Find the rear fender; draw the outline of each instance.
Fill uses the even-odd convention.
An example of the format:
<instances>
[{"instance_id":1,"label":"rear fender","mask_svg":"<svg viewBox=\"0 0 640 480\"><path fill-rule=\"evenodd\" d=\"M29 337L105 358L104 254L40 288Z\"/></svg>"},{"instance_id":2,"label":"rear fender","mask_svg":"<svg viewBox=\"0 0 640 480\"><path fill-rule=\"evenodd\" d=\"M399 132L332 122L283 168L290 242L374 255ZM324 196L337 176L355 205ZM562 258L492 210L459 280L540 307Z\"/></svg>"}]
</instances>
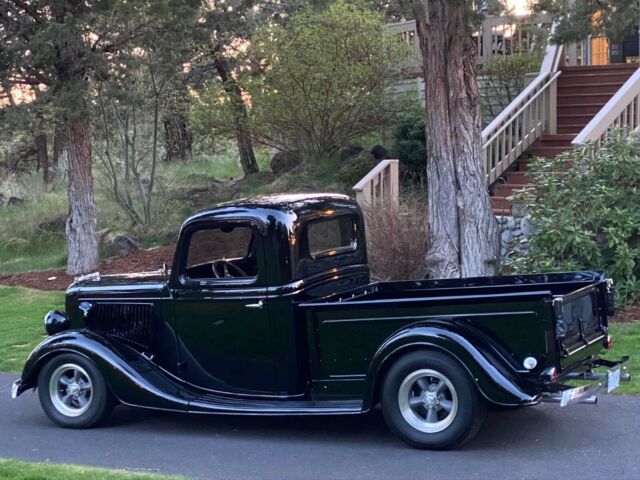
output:
<instances>
[{"instance_id":1,"label":"rear fender","mask_svg":"<svg viewBox=\"0 0 640 480\"><path fill-rule=\"evenodd\" d=\"M54 356L65 353L72 353L84 356L93 362L102 374L110 390L118 400L125 404L159 409L183 411L187 410L188 399L184 397L184 391L157 367L135 350L119 342L110 340L96 333L84 330L72 330L62 332L45 339L35 348L26 361L16 394L19 395L28 389L37 387L38 375L43 366Z\"/></svg>"},{"instance_id":2,"label":"rear fender","mask_svg":"<svg viewBox=\"0 0 640 480\"><path fill-rule=\"evenodd\" d=\"M435 323L414 325L395 333L384 342L374 356L367 376L366 390L364 402L364 409L370 409L377 403L379 390L389 367L399 357L414 350L427 349L443 352L456 360L464 367L474 380L479 391L491 403L508 406L533 404L539 402L539 395L526 393L519 385L517 373L496 351L491 345L491 340L479 332L457 325Z\"/></svg>"}]
</instances>

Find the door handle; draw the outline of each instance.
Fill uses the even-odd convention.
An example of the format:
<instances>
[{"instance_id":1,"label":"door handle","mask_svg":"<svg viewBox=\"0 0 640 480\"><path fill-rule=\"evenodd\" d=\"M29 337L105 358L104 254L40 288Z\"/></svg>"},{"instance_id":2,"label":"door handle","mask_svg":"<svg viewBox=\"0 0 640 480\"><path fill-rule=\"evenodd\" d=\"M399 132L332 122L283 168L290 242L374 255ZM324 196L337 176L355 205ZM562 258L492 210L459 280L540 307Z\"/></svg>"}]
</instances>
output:
<instances>
[{"instance_id":1,"label":"door handle","mask_svg":"<svg viewBox=\"0 0 640 480\"><path fill-rule=\"evenodd\" d=\"M262 309L264 305L264 301L260 300L256 303L248 304L245 305L246 308L258 309Z\"/></svg>"}]
</instances>

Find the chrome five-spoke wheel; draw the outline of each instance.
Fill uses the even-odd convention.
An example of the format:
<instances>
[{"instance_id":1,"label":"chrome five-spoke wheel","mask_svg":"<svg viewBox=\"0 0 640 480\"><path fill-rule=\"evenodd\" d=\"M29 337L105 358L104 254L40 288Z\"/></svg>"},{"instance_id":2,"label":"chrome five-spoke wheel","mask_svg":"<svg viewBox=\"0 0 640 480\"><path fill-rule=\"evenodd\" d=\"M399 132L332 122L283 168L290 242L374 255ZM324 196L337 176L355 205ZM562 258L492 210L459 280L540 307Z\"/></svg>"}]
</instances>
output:
<instances>
[{"instance_id":1,"label":"chrome five-spoke wheel","mask_svg":"<svg viewBox=\"0 0 640 480\"><path fill-rule=\"evenodd\" d=\"M107 418L115 403L115 399L108 389L101 372L91 360L81 355L73 353L63 353L53 357L43 366L38 376L38 395L43 409L49 418L57 424L66 428L87 428L98 425Z\"/></svg>"},{"instance_id":2,"label":"chrome five-spoke wheel","mask_svg":"<svg viewBox=\"0 0 640 480\"><path fill-rule=\"evenodd\" d=\"M49 393L53 406L62 414L69 417L78 417L88 410L92 401L92 382L87 372L81 366L70 363L58 366L51 375L49 382Z\"/></svg>"},{"instance_id":3,"label":"chrome five-spoke wheel","mask_svg":"<svg viewBox=\"0 0 640 480\"><path fill-rule=\"evenodd\" d=\"M458 407L458 400L456 391L451 381L441 373L430 369L422 369L413 372L406 377L401 384L398 393L398 404L403 417L413 428L426 433L437 433L447 428L454 421Z\"/></svg>"},{"instance_id":4,"label":"chrome five-spoke wheel","mask_svg":"<svg viewBox=\"0 0 640 480\"><path fill-rule=\"evenodd\" d=\"M384 417L391 430L410 445L421 448L445 449L460 445L473 436L481 424L486 410L486 405L472 377L457 360L445 353L425 349L408 353L396 359L387 372L381 391L381 404Z\"/></svg>"}]
</instances>

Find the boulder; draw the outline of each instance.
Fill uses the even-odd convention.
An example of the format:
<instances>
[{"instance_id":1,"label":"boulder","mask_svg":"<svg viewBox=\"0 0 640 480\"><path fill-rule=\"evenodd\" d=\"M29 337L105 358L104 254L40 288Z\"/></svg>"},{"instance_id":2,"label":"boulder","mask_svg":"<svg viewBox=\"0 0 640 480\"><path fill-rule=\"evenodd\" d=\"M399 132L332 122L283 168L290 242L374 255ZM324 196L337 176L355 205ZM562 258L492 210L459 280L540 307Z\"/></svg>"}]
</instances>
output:
<instances>
[{"instance_id":1,"label":"boulder","mask_svg":"<svg viewBox=\"0 0 640 480\"><path fill-rule=\"evenodd\" d=\"M11 206L18 206L24 204L24 199L17 197L12 196L7 200L6 205Z\"/></svg>"},{"instance_id":2,"label":"boulder","mask_svg":"<svg viewBox=\"0 0 640 480\"><path fill-rule=\"evenodd\" d=\"M300 157L296 153L281 151L283 152L277 152L272 158L270 162L271 169L274 175L278 176L291 170L297 166L300 165L301 161Z\"/></svg>"},{"instance_id":3,"label":"boulder","mask_svg":"<svg viewBox=\"0 0 640 480\"><path fill-rule=\"evenodd\" d=\"M5 205L7 200L4 194L0 193L0 206L4 206Z\"/></svg>"},{"instance_id":4,"label":"boulder","mask_svg":"<svg viewBox=\"0 0 640 480\"><path fill-rule=\"evenodd\" d=\"M365 149L361 146L357 145L349 145L340 150L339 154L339 158L341 162L343 162L357 155Z\"/></svg>"},{"instance_id":5,"label":"boulder","mask_svg":"<svg viewBox=\"0 0 640 480\"><path fill-rule=\"evenodd\" d=\"M122 257L126 256L132 252L140 249L140 245L135 238L128 234L114 234L110 233L104 236L103 246L108 257Z\"/></svg>"},{"instance_id":6,"label":"boulder","mask_svg":"<svg viewBox=\"0 0 640 480\"><path fill-rule=\"evenodd\" d=\"M390 154L389 153L383 146L379 145L375 145L371 150L371 153L375 159L379 161L390 158Z\"/></svg>"}]
</instances>

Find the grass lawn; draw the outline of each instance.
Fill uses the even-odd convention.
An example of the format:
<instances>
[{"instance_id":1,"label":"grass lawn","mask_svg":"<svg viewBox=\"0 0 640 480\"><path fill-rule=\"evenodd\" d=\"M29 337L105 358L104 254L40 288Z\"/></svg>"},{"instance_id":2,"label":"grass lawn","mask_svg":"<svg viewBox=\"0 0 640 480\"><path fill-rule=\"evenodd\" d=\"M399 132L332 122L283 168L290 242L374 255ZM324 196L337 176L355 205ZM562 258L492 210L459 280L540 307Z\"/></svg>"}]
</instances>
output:
<instances>
[{"instance_id":1,"label":"grass lawn","mask_svg":"<svg viewBox=\"0 0 640 480\"><path fill-rule=\"evenodd\" d=\"M45 336L43 320L45 314L52 309L62 309L64 302L64 292L46 292L16 287L0 287L0 349L0 371L20 371L28 355L36 344L40 342Z\"/></svg>"},{"instance_id":2,"label":"grass lawn","mask_svg":"<svg viewBox=\"0 0 640 480\"><path fill-rule=\"evenodd\" d=\"M19 372L32 348L45 336L43 324L43 318L46 312L53 309L62 309L64 302L64 292L46 292L18 287L0 287L0 304L2 308L0 312L0 371L8 371ZM606 354L605 358L615 359L628 354L631 358L627 365L628 371L632 377L632 381L628 383L622 383L616 393L640 395L640 323L611 324L610 331L614 341L614 348Z\"/></svg>"},{"instance_id":3,"label":"grass lawn","mask_svg":"<svg viewBox=\"0 0 640 480\"><path fill-rule=\"evenodd\" d=\"M0 480L81 480L170 480L172 479L177 480L183 477L171 477L152 474L146 474L134 473L117 470L111 470L73 465L66 465L34 463L12 460L0 459Z\"/></svg>"}]
</instances>

